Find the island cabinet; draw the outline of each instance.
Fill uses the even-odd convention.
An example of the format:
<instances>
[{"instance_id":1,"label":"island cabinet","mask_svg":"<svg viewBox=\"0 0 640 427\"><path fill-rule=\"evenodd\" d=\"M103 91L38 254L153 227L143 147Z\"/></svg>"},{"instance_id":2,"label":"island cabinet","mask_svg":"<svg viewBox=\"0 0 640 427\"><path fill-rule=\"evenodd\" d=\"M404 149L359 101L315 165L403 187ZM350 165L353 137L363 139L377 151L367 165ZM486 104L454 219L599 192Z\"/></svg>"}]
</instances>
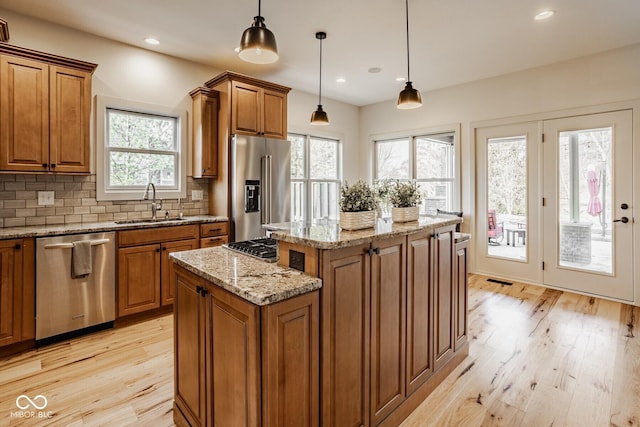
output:
<instances>
[{"instance_id":1,"label":"island cabinet","mask_svg":"<svg viewBox=\"0 0 640 427\"><path fill-rule=\"evenodd\" d=\"M317 273L324 283L321 289L321 421L322 426L360 426L397 425L421 402L468 353L468 347L462 337L466 332L466 258L463 251L454 252L454 226L447 225L393 237L376 237L369 242L341 248L312 248L300 243L279 241L280 263L289 264L304 257L303 267L308 274L315 274L317 261Z\"/></svg>"},{"instance_id":2,"label":"island cabinet","mask_svg":"<svg viewBox=\"0 0 640 427\"><path fill-rule=\"evenodd\" d=\"M319 303L317 291L263 306L256 305L196 275L180 266L175 266L177 287L174 308L175 336L175 401L174 419L177 425L204 426L277 426L290 425L318 426L319 416L319 369L318 365Z\"/></svg>"},{"instance_id":3,"label":"island cabinet","mask_svg":"<svg viewBox=\"0 0 640 427\"><path fill-rule=\"evenodd\" d=\"M454 299L455 303L456 328L455 331L455 345L454 349L456 352L460 349L467 343L468 331L467 315L468 307L468 291L467 274L468 276L467 263L468 239L455 243L455 252L454 271L456 294Z\"/></svg>"},{"instance_id":4,"label":"island cabinet","mask_svg":"<svg viewBox=\"0 0 640 427\"><path fill-rule=\"evenodd\" d=\"M89 173L90 145L91 79L97 65L5 44L0 44L0 171L25 172Z\"/></svg>"}]
</instances>

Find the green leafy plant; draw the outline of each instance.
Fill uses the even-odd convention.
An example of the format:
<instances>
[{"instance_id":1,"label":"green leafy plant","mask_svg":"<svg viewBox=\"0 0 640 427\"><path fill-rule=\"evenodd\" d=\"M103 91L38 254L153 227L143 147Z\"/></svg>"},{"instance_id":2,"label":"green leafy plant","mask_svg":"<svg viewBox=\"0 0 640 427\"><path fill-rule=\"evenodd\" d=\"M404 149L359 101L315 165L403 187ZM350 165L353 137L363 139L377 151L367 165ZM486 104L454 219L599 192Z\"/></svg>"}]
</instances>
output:
<instances>
[{"instance_id":1,"label":"green leafy plant","mask_svg":"<svg viewBox=\"0 0 640 427\"><path fill-rule=\"evenodd\" d=\"M389 194L389 200L393 206L397 208L408 207L415 207L422 201L422 195L416 182L404 182L396 181L395 185L391 187Z\"/></svg>"},{"instance_id":2,"label":"green leafy plant","mask_svg":"<svg viewBox=\"0 0 640 427\"><path fill-rule=\"evenodd\" d=\"M340 209L344 212L350 212L371 211L377 209L378 203L376 192L364 181L360 180L350 186L345 182L341 189Z\"/></svg>"},{"instance_id":3,"label":"green leafy plant","mask_svg":"<svg viewBox=\"0 0 640 427\"><path fill-rule=\"evenodd\" d=\"M374 190L378 199L381 204L385 204L389 203L389 197L394 185L394 181L390 179L381 179L376 181L374 185Z\"/></svg>"}]
</instances>

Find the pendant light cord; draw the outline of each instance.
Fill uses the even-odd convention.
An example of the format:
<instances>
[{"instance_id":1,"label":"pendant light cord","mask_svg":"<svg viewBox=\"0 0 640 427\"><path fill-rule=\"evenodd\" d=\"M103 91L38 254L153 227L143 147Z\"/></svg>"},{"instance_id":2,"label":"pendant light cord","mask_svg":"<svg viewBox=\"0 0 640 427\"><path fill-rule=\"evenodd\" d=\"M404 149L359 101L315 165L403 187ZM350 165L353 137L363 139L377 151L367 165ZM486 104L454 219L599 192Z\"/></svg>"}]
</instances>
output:
<instances>
[{"instance_id":1,"label":"pendant light cord","mask_svg":"<svg viewBox=\"0 0 640 427\"><path fill-rule=\"evenodd\" d=\"M408 4L408 0L405 0L406 4L406 23L407 55L407 82L411 82L410 75L410 63L409 54L410 56L409 49L409 19Z\"/></svg>"},{"instance_id":2,"label":"pendant light cord","mask_svg":"<svg viewBox=\"0 0 640 427\"><path fill-rule=\"evenodd\" d=\"M258 16L261 16L261 0L258 0Z\"/></svg>"},{"instance_id":3,"label":"pendant light cord","mask_svg":"<svg viewBox=\"0 0 640 427\"><path fill-rule=\"evenodd\" d=\"M320 67L319 84L319 99L318 104L321 105L321 100L322 80L322 37L320 40L320 59L319 63Z\"/></svg>"}]
</instances>

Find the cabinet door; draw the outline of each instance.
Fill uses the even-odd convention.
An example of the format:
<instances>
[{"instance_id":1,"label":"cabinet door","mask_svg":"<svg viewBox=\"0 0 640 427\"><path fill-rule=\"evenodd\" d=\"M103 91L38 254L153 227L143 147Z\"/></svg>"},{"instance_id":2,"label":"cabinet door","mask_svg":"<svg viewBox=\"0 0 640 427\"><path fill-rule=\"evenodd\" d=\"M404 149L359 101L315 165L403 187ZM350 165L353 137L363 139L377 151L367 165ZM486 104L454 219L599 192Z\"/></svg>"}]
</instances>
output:
<instances>
[{"instance_id":1,"label":"cabinet door","mask_svg":"<svg viewBox=\"0 0 640 427\"><path fill-rule=\"evenodd\" d=\"M322 401L322 425L334 427L349 426L369 426L369 394L370 308L370 257L367 253L369 244L323 252L321 276L324 284L321 289L322 331L321 341Z\"/></svg>"},{"instance_id":2,"label":"cabinet door","mask_svg":"<svg viewBox=\"0 0 640 427\"><path fill-rule=\"evenodd\" d=\"M467 283L467 258L468 240L455 244L455 274L456 296L455 302L456 306L455 315L456 313L455 340L455 351L458 351L466 343L468 334L467 325L468 296Z\"/></svg>"},{"instance_id":3,"label":"cabinet door","mask_svg":"<svg viewBox=\"0 0 640 427\"><path fill-rule=\"evenodd\" d=\"M174 300L176 282L175 281L175 275L174 264L169 257L170 252L175 252L196 249L199 247L199 242L196 238L191 240L187 240L163 243L161 247L162 252L161 257L161 306L172 304Z\"/></svg>"},{"instance_id":4,"label":"cabinet door","mask_svg":"<svg viewBox=\"0 0 640 427\"><path fill-rule=\"evenodd\" d=\"M425 382L434 373L433 362L434 353L433 346L433 275L432 233L427 232L408 235L407 274L407 347L406 375L407 395L411 394Z\"/></svg>"},{"instance_id":5,"label":"cabinet door","mask_svg":"<svg viewBox=\"0 0 640 427\"><path fill-rule=\"evenodd\" d=\"M207 372L205 359L206 355L205 341L207 312L208 308L206 304L208 300L201 295L200 291L204 286L204 280L181 268L176 266L176 289L174 309L174 340L175 402L178 407L191 426L207 426L206 396Z\"/></svg>"},{"instance_id":6,"label":"cabinet door","mask_svg":"<svg viewBox=\"0 0 640 427\"><path fill-rule=\"evenodd\" d=\"M210 286L211 324L206 329L212 332L209 336L211 353L207 358L212 374L206 375L211 381L207 389L213 393L208 397L210 404L209 425L230 427L241 426L259 426L261 421L260 362L259 307L252 304L216 286Z\"/></svg>"},{"instance_id":7,"label":"cabinet door","mask_svg":"<svg viewBox=\"0 0 640 427\"><path fill-rule=\"evenodd\" d=\"M137 313L160 307L160 244L155 244L118 249L118 317Z\"/></svg>"},{"instance_id":8,"label":"cabinet door","mask_svg":"<svg viewBox=\"0 0 640 427\"><path fill-rule=\"evenodd\" d=\"M218 166L218 119L219 101L216 91L211 91L203 92L199 91L195 93L192 92L193 102L193 178L209 178L217 176Z\"/></svg>"},{"instance_id":9,"label":"cabinet door","mask_svg":"<svg viewBox=\"0 0 640 427\"><path fill-rule=\"evenodd\" d=\"M90 73L60 67L50 66L50 84L50 170L56 172L79 173L89 173L90 149L90 131L89 127L91 107L91 77Z\"/></svg>"},{"instance_id":10,"label":"cabinet door","mask_svg":"<svg viewBox=\"0 0 640 427\"><path fill-rule=\"evenodd\" d=\"M280 92L264 89L262 99L262 135L269 138L283 139L287 139L287 95Z\"/></svg>"},{"instance_id":11,"label":"cabinet door","mask_svg":"<svg viewBox=\"0 0 640 427\"><path fill-rule=\"evenodd\" d=\"M371 385L371 424L375 425L389 414L405 399L405 333L406 323L405 319L406 269L406 241L405 236L373 242L372 246L375 252L371 261Z\"/></svg>"},{"instance_id":12,"label":"cabinet door","mask_svg":"<svg viewBox=\"0 0 640 427\"><path fill-rule=\"evenodd\" d=\"M0 346L11 344L21 340L22 300L22 265L21 240L9 240L5 241L0 241Z\"/></svg>"},{"instance_id":13,"label":"cabinet door","mask_svg":"<svg viewBox=\"0 0 640 427\"><path fill-rule=\"evenodd\" d=\"M0 169L12 171L47 171L49 162L49 69L48 65L35 61L8 56L0 55Z\"/></svg>"},{"instance_id":14,"label":"cabinet door","mask_svg":"<svg viewBox=\"0 0 640 427\"><path fill-rule=\"evenodd\" d=\"M263 426L318 426L319 420L319 348L319 291L306 294L264 307L262 317L262 353Z\"/></svg>"},{"instance_id":15,"label":"cabinet door","mask_svg":"<svg viewBox=\"0 0 640 427\"><path fill-rule=\"evenodd\" d=\"M453 228L437 230L434 235L435 253L434 313L435 341L435 358L434 365L435 371L445 364L453 356L454 346L454 323L455 319L454 312L455 291L454 278L454 243Z\"/></svg>"},{"instance_id":16,"label":"cabinet door","mask_svg":"<svg viewBox=\"0 0 640 427\"><path fill-rule=\"evenodd\" d=\"M262 89L256 86L233 81L232 84L232 110L231 114L232 122L231 134L236 134L261 135L261 99Z\"/></svg>"}]
</instances>

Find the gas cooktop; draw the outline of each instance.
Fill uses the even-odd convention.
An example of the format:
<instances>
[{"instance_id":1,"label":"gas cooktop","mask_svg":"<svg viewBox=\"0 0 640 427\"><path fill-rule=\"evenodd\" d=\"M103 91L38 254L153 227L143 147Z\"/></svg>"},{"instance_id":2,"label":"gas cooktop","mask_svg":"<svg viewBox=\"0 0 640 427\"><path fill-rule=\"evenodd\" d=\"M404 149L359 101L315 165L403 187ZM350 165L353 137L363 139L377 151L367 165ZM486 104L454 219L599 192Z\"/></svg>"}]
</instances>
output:
<instances>
[{"instance_id":1,"label":"gas cooktop","mask_svg":"<svg viewBox=\"0 0 640 427\"><path fill-rule=\"evenodd\" d=\"M277 240L270 238L257 238L251 240L236 242L231 242L225 245L229 249L244 253L269 262L275 262L277 259Z\"/></svg>"}]
</instances>

